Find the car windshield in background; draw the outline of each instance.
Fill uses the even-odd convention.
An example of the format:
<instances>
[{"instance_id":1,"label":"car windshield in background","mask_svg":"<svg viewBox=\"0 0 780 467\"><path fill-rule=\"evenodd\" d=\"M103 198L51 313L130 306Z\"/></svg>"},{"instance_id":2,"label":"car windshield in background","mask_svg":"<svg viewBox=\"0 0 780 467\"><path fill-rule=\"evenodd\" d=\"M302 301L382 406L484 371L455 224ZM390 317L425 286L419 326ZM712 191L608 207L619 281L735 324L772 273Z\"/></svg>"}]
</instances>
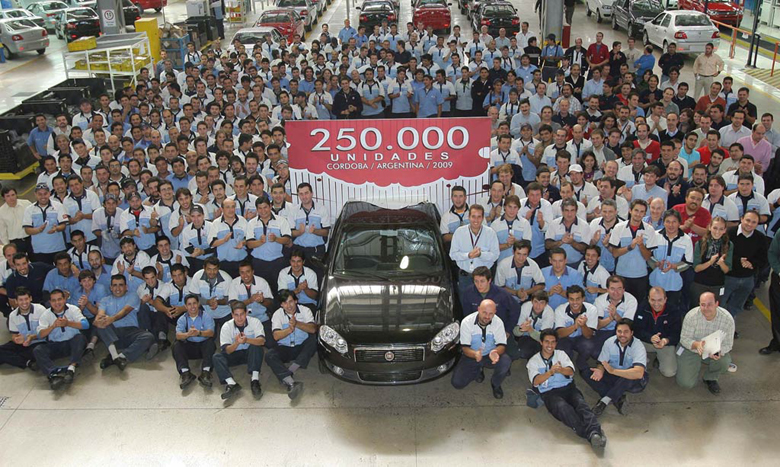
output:
<instances>
[{"instance_id":1,"label":"car windshield in background","mask_svg":"<svg viewBox=\"0 0 780 467\"><path fill-rule=\"evenodd\" d=\"M371 4L366 4L363 8L363 12L387 12L392 11L392 7L388 4L384 3L373 3Z\"/></svg>"},{"instance_id":2,"label":"car windshield in background","mask_svg":"<svg viewBox=\"0 0 780 467\"><path fill-rule=\"evenodd\" d=\"M489 5L485 7L485 11L484 15L494 17L510 17L515 15L515 11L511 6L507 5Z\"/></svg>"},{"instance_id":3,"label":"car windshield in background","mask_svg":"<svg viewBox=\"0 0 780 467\"><path fill-rule=\"evenodd\" d=\"M306 0L280 0L277 5L277 6L282 7L302 7L307 6L306 4Z\"/></svg>"},{"instance_id":4,"label":"car windshield in background","mask_svg":"<svg viewBox=\"0 0 780 467\"><path fill-rule=\"evenodd\" d=\"M8 11L4 12L5 16L9 18L23 18L28 16L22 11L15 10L17 11Z\"/></svg>"},{"instance_id":5,"label":"car windshield in background","mask_svg":"<svg viewBox=\"0 0 780 467\"><path fill-rule=\"evenodd\" d=\"M20 31L31 28L37 27L32 21L25 19L22 19L14 21L9 21L5 23L6 27L11 31Z\"/></svg>"},{"instance_id":6,"label":"car windshield in background","mask_svg":"<svg viewBox=\"0 0 780 467\"><path fill-rule=\"evenodd\" d=\"M58 3L53 3L43 4L43 10L47 11L65 9L69 7L66 4L57 2Z\"/></svg>"},{"instance_id":7,"label":"car windshield in background","mask_svg":"<svg viewBox=\"0 0 780 467\"><path fill-rule=\"evenodd\" d=\"M636 1L632 3L632 7L635 14L639 16L656 16L660 13L664 11L664 7L660 3L656 1Z\"/></svg>"},{"instance_id":8,"label":"car windshield in background","mask_svg":"<svg viewBox=\"0 0 780 467\"><path fill-rule=\"evenodd\" d=\"M246 45L251 44L253 45L259 41L261 42L265 42L266 33L240 33L235 36L234 40L238 40L242 44Z\"/></svg>"},{"instance_id":9,"label":"car windshield in background","mask_svg":"<svg viewBox=\"0 0 780 467\"><path fill-rule=\"evenodd\" d=\"M268 15L264 15L260 20L261 24L284 23L290 22L289 16L285 14L272 14Z\"/></svg>"},{"instance_id":10,"label":"car windshield in background","mask_svg":"<svg viewBox=\"0 0 780 467\"><path fill-rule=\"evenodd\" d=\"M704 15L677 15L675 21L675 26L707 26L712 25L708 17Z\"/></svg>"},{"instance_id":11,"label":"car windshield in background","mask_svg":"<svg viewBox=\"0 0 780 467\"><path fill-rule=\"evenodd\" d=\"M430 6L435 5L446 6L446 3L442 0L419 0L417 3L418 6Z\"/></svg>"},{"instance_id":12,"label":"car windshield in background","mask_svg":"<svg viewBox=\"0 0 780 467\"><path fill-rule=\"evenodd\" d=\"M338 274L431 274L441 273L443 267L437 240L437 233L429 229L408 227L385 229L370 226L365 228L359 227L345 232L337 248L338 252L334 264L334 272Z\"/></svg>"},{"instance_id":13,"label":"car windshield in background","mask_svg":"<svg viewBox=\"0 0 780 467\"><path fill-rule=\"evenodd\" d=\"M69 16L75 19L92 19L97 16L95 12L90 9L83 9L73 10L69 12Z\"/></svg>"}]
</instances>

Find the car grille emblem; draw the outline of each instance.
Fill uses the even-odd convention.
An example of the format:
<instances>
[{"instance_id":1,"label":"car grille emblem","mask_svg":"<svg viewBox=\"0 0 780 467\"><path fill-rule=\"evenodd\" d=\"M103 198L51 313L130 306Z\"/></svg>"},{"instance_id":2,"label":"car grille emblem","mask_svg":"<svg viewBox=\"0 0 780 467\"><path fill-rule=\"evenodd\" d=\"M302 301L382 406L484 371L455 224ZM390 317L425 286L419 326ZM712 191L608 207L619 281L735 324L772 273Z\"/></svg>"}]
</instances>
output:
<instances>
[{"instance_id":1,"label":"car grille emblem","mask_svg":"<svg viewBox=\"0 0 780 467\"><path fill-rule=\"evenodd\" d=\"M393 352L389 351L384 354L385 361L391 362L395 359L395 355Z\"/></svg>"}]
</instances>

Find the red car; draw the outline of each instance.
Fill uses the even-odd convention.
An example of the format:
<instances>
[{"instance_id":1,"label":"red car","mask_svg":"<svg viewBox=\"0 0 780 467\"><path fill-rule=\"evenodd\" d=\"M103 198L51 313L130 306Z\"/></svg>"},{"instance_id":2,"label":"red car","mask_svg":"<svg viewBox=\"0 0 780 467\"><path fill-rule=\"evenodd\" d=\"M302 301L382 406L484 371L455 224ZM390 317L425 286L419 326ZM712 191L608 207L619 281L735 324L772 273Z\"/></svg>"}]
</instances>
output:
<instances>
[{"instance_id":1,"label":"red car","mask_svg":"<svg viewBox=\"0 0 780 467\"><path fill-rule=\"evenodd\" d=\"M739 26L743 18L743 9L738 5L727 0L709 0L707 14L712 20L728 24L734 26ZM704 12L705 0L679 0L679 10L690 10Z\"/></svg>"},{"instance_id":2,"label":"red car","mask_svg":"<svg viewBox=\"0 0 780 467\"><path fill-rule=\"evenodd\" d=\"M299 35L303 40L305 33L304 26L304 22L301 16L294 11L289 9L276 9L264 11L255 23L255 27L265 26L274 27L286 38L289 43L293 42L295 34Z\"/></svg>"},{"instance_id":3,"label":"red car","mask_svg":"<svg viewBox=\"0 0 780 467\"><path fill-rule=\"evenodd\" d=\"M153 9L157 12L161 11L163 7L167 6L168 0L132 0L133 3L137 5L140 9L142 14L144 10Z\"/></svg>"},{"instance_id":4,"label":"red car","mask_svg":"<svg viewBox=\"0 0 780 467\"><path fill-rule=\"evenodd\" d=\"M415 25L422 24L424 29L431 25L436 33L442 32L449 34L451 31L452 22L451 21L450 3L447 3L447 0L416 0L412 2L414 7L413 16L413 21Z\"/></svg>"}]
</instances>

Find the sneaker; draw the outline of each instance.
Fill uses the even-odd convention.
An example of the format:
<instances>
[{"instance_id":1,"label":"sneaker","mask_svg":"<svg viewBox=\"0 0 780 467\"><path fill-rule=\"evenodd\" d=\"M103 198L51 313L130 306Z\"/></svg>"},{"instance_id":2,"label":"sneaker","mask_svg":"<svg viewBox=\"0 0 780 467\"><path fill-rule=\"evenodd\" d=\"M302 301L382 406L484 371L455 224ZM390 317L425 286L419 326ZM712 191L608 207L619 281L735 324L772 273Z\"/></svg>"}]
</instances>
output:
<instances>
[{"instance_id":1,"label":"sneaker","mask_svg":"<svg viewBox=\"0 0 780 467\"><path fill-rule=\"evenodd\" d=\"M212 382L212 378L211 373L210 371L203 370L198 379L199 384L207 388L211 388L213 384Z\"/></svg>"},{"instance_id":2,"label":"sneaker","mask_svg":"<svg viewBox=\"0 0 780 467\"><path fill-rule=\"evenodd\" d=\"M118 367L120 371L124 371L128 364L127 358L123 357L119 357L116 359L114 359L114 364Z\"/></svg>"},{"instance_id":3,"label":"sneaker","mask_svg":"<svg viewBox=\"0 0 780 467\"><path fill-rule=\"evenodd\" d=\"M599 402L592 408L593 414L597 417L601 416L606 409L607 406L603 401L599 400Z\"/></svg>"},{"instance_id":4,"label":"sneaker","mask_svg":"<svg viewBox=\"0 0 780 467\"><path fill-rule=\"evenodd\" d=\"M720 393L721 389L718 382L713 380L704 380L708 390L713 394L716 395Z\"/></svg>"},{"instance_id":5,"label":"sneaker","mask_svg":"<svg viewBox=\"0 0 780 467\"><path fill-rule=\"evenodd\" d=\"M288 396L290 400L294 400L300 395L303 390L303 382L295 382L291 385L287 385Z\"/></svg>"},{"instance_id":6,"label":"sneaker","mask_svg":"<svg viewBox=\"0 0 780 467\"><path fill-rule=\"evenodd\" d=\"M503 388L502 390L501 386L495 387L497 386L492 386L492 390L494 398L497 399L503 399L504 395Z\"/></svg>"},{"instance_id":7,"label":"sneaker","mask_svg":"<svg viewBox=\"0 0 780 467\"><path fill-rule=\"evenodd\" d=\"M475 381L478 383L482 383L484 381L485 377L484 370L481 370Z\"/></svg>"},{"instance_id":8,"label":"sneaker","mask_svg":"<svg viewBox=\"0 0 780 467\"><path fill-rule=\"evenodd\" d=\"M184 389L193 382L196 378L191 372L187 371L184 372L180 374L180 383L179 385L182 390Z\"/></svg>"},{"instance_id":9,"label":"sneaker","mask_svg":"<svg viewBox=\"0 0 780 467\"><path fill-rule=\"evenodd\" d=\"M88 364L92 362L94 360L95 356L94 349L90 348L86 348L82 356L82 363Z\"/></svg>"},{"instance_id":10,"label":"sneaker","mask_svg":"<svg viewBox=\"0 0 780 467\"><path fill-rule=\"evenodd\" d=\"M728 367L728 372L734 373L737 372L738 367L737 366L735 363L730 363Z\"/></svg>"},{"instance_id":11,"label":"sneaker","mask_svg":"<svg viewBox=\"0 0 780 467\"><path fill-rule=\"evenodd\" d=\"M37 372L39 369L39 368L36 361L34 360L28 360L26 363L26 368L32 370L33 372Z\"/></svg>"},{"instance_id":12,"label":"sneaker","mask_svg":"<svg viewBox=\"0 0 780 467\"><path fill-rule=\"evenodd\" d=\"M149 360L153 359L160 351L160 345L156 342L155 341L149 348L146 355L146 359Z\"/></svg>"},{"instance_id":13,"label":"sneaker","mask_svg":"<svg viewBox=\"0 0 780 467\"><path fill-rule=\"evenodd\" d=\"M115 364L115 362L113 358L109 355L108 355L100 361L100 369L103 370Z\"/></svg>"},{"instance_id":14,"label":"sneaker","mask_svg":"<svg viewBox=\"0 0 780 467\"><path fill-rule=\"evenodd\" d=\"M69 369L64 372L63 379L64 383L70 385L73 381L75 376L75 372Z\"/></svg>"},{"instance_id":15,"label":"sneaker","mask_svg":"<svg viewBox=\"0 0 780 467\"><path fill-rule=\"evenodd\" d=\"M51 389L56 391L60 389L66 384L64 380L64 377L59 375L50 375L49 379L50 387Z\"/></svg>"},{"instance_id":16,"label":"sneaker","mask_svg":"<svg viewBox=\"0 0 780 467\"><path fill-rule=\"evenodd\" d=\"M258 398L262 397L263 391L262 393L262 388L259 380L252 380L250 384L251 391L253 395L257 398Z\"/></svg>"},{"instance_id":17,"label":"sneaker","mask_svg":"<svg viewBox=\"0 0 780 467\"><path fill-rule=\"evenodd\" d=\"M618 412L622 415L627 415L627 398L625 394L624 393L614 404Z\"/></svg>"},{"instance_id":18,"label":"sneaker","mask_svg":"<svg viewBox=\"0 0 780 467\"><path fill-rule=\"evenodd\" d=\"M241 389L241 386L237 383L232 385L227 385L225 391L222 393L221 398L223 400L227 400L233 397L238 394L238 393Z\"/></svg>"},{"instance_id":19,"label":"sneaker","mask_svg":"<svg viewBox=\"0 0 780 467\"><path fill-rule=\"evenodd\" d=\"M590 438L589 441L593 449L603 449L605 446L607 441L606 436L601 433L593 433Z\"/></svg>"}]
</instances>

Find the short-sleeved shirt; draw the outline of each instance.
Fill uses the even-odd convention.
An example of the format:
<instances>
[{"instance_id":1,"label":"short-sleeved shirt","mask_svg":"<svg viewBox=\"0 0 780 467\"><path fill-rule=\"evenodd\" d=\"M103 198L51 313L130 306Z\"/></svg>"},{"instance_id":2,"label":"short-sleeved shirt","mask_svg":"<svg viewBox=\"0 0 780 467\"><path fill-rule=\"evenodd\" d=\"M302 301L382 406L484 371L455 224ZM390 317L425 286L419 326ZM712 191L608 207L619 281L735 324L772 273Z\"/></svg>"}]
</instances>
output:
<instances>
[{"instance_id":1,"label":"short-sleeved shirt","mask_svg":"<svg viewBox=\"0 0 780 467\"><path fill-rule=\"evenodd\" d=\"M304 344L302 343L312 335L296 327L292 333L280 340L277 340L277 344L288 347L293 347ZM274 313L271 320L272 330L274 331L288 329L289 325L290 317L283 308L279 308ZM295 314L296 321L300 323L314 323L314 318L312 312L308 307L298 305Z\"/></svg>"},{"instance_id":2,"label":"short-sleeved shirt","mask_svg":"<svg viewBox=\"0 0 780 467\"><path fill-rule=\"evenodd\" d=\"M623 299L617 304L616 309L617 314L622 318L625 318L633 320L636 314L638 304L636 298L631 294L625 291L624 294ZM606 293L597 297L594 304L598 312L598 319L604 319L609 314L607 310L610 304L609 295ZM616 322L613 321L600 330L613 331L616 327Z\"/></svg>"},{"instance_id":3,"label":"short-sleeved shirt","mask_svg":"<svg viewBox=\"0 0 780 467\"><path fill-rule=\"evenodd\" d=\"M301 275L297 276L292 272L291 267L286 267L279 272L277 285L279 290L294 290L302 281L306 281L309 289L314 290L319 290L318 286L316 273L311 269L307 267L304 267ZM315 304L318 302L307 295L302 291L297 294L299 304Z\"/></svg>"},{"instance_id":4,"label":"short-sleeved shirt","mask_svg":"<svg viewBox=\"0 0 780 467\"><path fill-rule=\"evenodd\" d=\"M101 299L98 304L98 309L105 311L106 315L111 316L117 315L124 307L128 306L133 307L131 311L121 319L112 324L116 327L139 327L137 314L140 306L140 301L136 293L128 292L121 297L117 297L112 294Z\"/></svg>"},{"instance_id":5,"label":"short-sleeved shirt","mask_svg":"<svg viewBox=\"0 0 780 467\"><path fill-rule=\"evenodd\" d=\"M540 332L545 329L551 329L554 327L555 317L555 311L547 304L540 315L533 312L533 300L529 300L521 306L520 316L517 323L518 326L530 319L533 329Z\"/></svg>"},{"instance_id":6,"label":"short-sleeved shirt","mask_svg":"<svg viewBox=\"0 0 780 467\"><path fill-rule=\"evenodd\" d=\"M204 223L200 228L196 228L192 223L186 225L180 235L179 245L181 249L189 253L196 248L204 250L205 254L195 257L198 259L203 260L215 254L212 252L207 252L210 248L209 233L212 225L210 221L204 221Z\"/></svg>"},{"instance_id":7,"label":"short-sleeved shirt","mask_svg":"<svg viewBox=\"0 0 780 467\"><path fill-rule=\"evenodd\" d=\"M478 312L474 312L464 318L462 321L460 329L460 344L476 351L481 351L482 355L486 356L499 345L506 345L507 339L503 321L498 316L494 316L489 324L483 328L478 321Z\"/></svg>"},{"instance_id":8,"label":"short-sleeved shirt","mask_svg":"<svg viewBox=\"0 0 780 467\"><path fill-rule=\"evenodd\" d=\"M291 229L288 221L285 217L272 214L267 224L258 216L251 219L248 223L246 236L247 240L258 240L262 237L272 233L277 237L291 237ZM284 246L275 241L271 242L267 241L261 245L253 249L251 253L252 257L265 261L273 261L283 257L282 250Z\"/></svg>"},{"instance_id":9,"label":"short-sleeved shirt","mask_svg":"<svg viewBox=\"0 0 780 467\"><path fill-rule=\"evenodd\" d=\"M441 216L440 229L442 234L453 234L458 227L469 224L468 215L469 210L468 205L465 205L462 213L458 213L453 206Z\"/></svg>"},{"instance_id":10,"label":"short-sleeved shirt","mask_svg":"<svg viewBox=\"0 0 780 467\"><path fill-rule=\"evenodd\" d=\"M583 278L574 268L567 266L565 270L561 276L557 276L553 270L552 266L548 266L542 269L542 273L544 278L545 290L549 293L553 286L560 284L563 287L564 291L573 285L581 286ZM567 299L557 294L550 294L549 299L550 306L554 309L567 302Z\"/></svg>"},{"instance_id":11,"label":"short-sleeved shirt","mask_svg":"<svg viewBox=\"0 0 780 467\"><path fill-rule=\"evenodd\" d=\"M62 276L56 267L48 272L44 281L43 290L46 291L51 292L57 289L67 292L72 296L79 287L79 282L77 277L71 272L68 277Z\"/></svg>"},{"instance_id":12,"label":"short-sleeved shirt","mask_svg":"<svg viewBox=\"0 0 780 467\"><path fill-rule=\"evenodd\" d=\"M690 236L679 230L676 236L669 239L666 232L663 228L656 236L655 247L653 251L653 258L659 261L664 260L673 263L685 262L692 266L694 257L693 254L693 245ZM667 292L674 291L680 291L683 286L683 282L681 274L674 268L666 272L662 272L660 268L656 268L650 273L649 280L650 285L664 288Z\"/></svg>"},{"instance_id":13,"label":"short-sleeved shirt","mask_svg":"<svg viewBox=\"0 0 780 467\"><path fill-rule=\"evenodd\" d=\"M709 193L702 203L702 208L706 209L710 214L712 218L717 217L721 217L729 222L735 222L739 220L740 216L736 203L728 197L722 195L719 201L714 203L712 202Z\"/></svg>"},{"instance_id":14,"label":"short-sleeved shirt","mask_svg":"<svg viewBox=\"0 0 780 467\"><path fill-rule=\"evenodd\" d=\"M245 325L241 327L236 325L234 319L227 321L222 327L220 333L220 344L223 349L227 346L233 344L239 334L243 332L246 337L254 339L254 338L265 337L263 325L258 319L247 315ZM239 351L248 349L250 345L248 342L237 346L236 351Z\"/></svg>"},{"instance_id":15,"label":"short-sleeved shirt","mask_svg":"<svg viewBox=\"0 0 780 467\"><path fill-rule=\"evenodd\" d=\"M217 257L222 261L236 262L245 259L248 255L245 248L236 248L239 243L245 240L247 231L247 222L243 217L237 216L232 224L226 222L222 215L213 221L209 233L209 243L213 244L216 240L225 238L227 235L232 234L231 239L216 248Z\"/></svg>"},{"instance_id":16,"label":"short-sleeved shirt","mask_svg":"<svg viewBox=\"0 0 780 467\"><path fill-rule=\"evenodd\" d=\"M140 236L132 236L133 239L140 250L147 250L154 246L156 241L155 233L145 233L142 227L149 229L151 226L151 215L153 211L152 207L142 205L141 209L135 212L130 208L122 212L119 220L121 232L132 231L138 228Z\"/></svg>"},{"instance_id":17,"label":"short-sleeved shirt","mask_svg":"<svg viewBox=\"0 0 780 467\"><path fill-rule=\"evenodd\" d=\"M589 243L592 237L589 225L586 221L576 216L571 226L566 226L563 217L555 219L548 223L546 235L546 240L552 240L559 241L563 238L565 234L570 233L576 242L581 243ZM576 264L584 258L582 253L569 244L564 243L560 245L566 252L567 264Z\"/></svg>"},{"instance_id":18,"label":"short-sleeved shirt","mask_svg":"<svg viewBox=\"0 0 780 467\"><path fill-rule=\"evenodd\" d=\"M621 248L628 247L637 235L642 234L642 242L646 248L650 249L654 248L656 232L650 224L643 222L635 229L630 226L630 219L617 224L612 231L609 242L610 246ZM637 247L621 256L616 259L616 266L615 273L626 278L635 278L646 277L648 274L646 260L642 257L640 249Z\"/></svg>"},{"instance_id":19,"label":"short-sleeved shirt","mask_svg":"<svg viewBox=\"0 0 780 467\"><path fill-rule=\"evenodd\" d=\"M506 287L515 290L523 289L526 290L537 285L546 283L541 270L538 265L534 260L527 258L524 264L518 266L515 264L514 257L511 256L499 261L497 269L495 284L499 287ZM519 300L518 296L513 297Z\"/></svg>"},{"instance_id":20,"label":"short-sleeved shirt","mask_svg":"<svg viewBox=\"0 0 780 467\"><path fill-rule=\"evenodd\" d=\"M253 281L249 284L244 283L241 277L237 277L231 281L228 291L228 296L229 300L238 300L243 301L247 299L253 294L262 293L265 299L273 299L273 294L266 280L258 276L253 276ZM263 323L269 319L267 309L262 303L252 302L247 306L249 315L259 319Z\"/></svg>"},{"instance_id":21,"label":"short-sleeved shirt","mask_svg":"<svg viewBox=\"0 0 780 467\"><path fill-rule=\"evenodd\" d=\"M617 336L613 336L606 340L598 357L599 362L608 362L613 368L625 370L638 366L645 368L647 361L646 351L643 342L633 337L624 348L617 340Z\"/></svg>"},{"instance_id":22,"label":"short-sleeved shirt","mask_svg":"<svg viewBox=\"0 0 780 467\"><path fill-rule=\"evenodd\" d=\"M49 233L50 230L60 224L67 222L67 214L65 209L61 203L52 199L47 206L41 206L36 202L27 207L24 212L22 226L37 228L47 223L46 228L41 232L37 234L31 235L32 248L34 252L48 254L66 250L64 232L59 232Z\"/></svg>"},{"instance_id":23,"label":"short-sleeved shirt","mask_svg":"<svg viewBox=\"0 0 780 467\"><path fill-rule=\"evenodd\" d=\"M693 216L695 225L707 229L712 218L707 208L700 207ZM672 207L675 210L681 214L682 223L686 222L690 216L687 212L686 205L684 204L679 204ZM691 238L692 242L695 243L701 238L692 230L690 232L686 232Z\"/></svg>"},{"instance_id":24,"label":"short-sleeved shirt","mask_svg":"<svg viewBox=\"0 0 780 467\"><path fill-rule=\"evenodd\" d=\"M88 215L92 214L101 207L100 200L97 194L90 190L85 190L81 197L75 197L71 194L64 199L63 205L69 217L74 217L78 211ZM91 242L97 238L92 229L92 219L85 218L74 224L70 225L68 232L68 240L70 231L81 230L84 234L87 242Z\"/></svg>"},{"instance_id":25,"label":"short-sleeved shirt","mask_svg":"<svg viewBox=\"0 0 780 467\"><path fill-rule=\"evenodd\" d=\"M331 226L330 215L327 209L324 205L313 203L311 209L307 210L302 206L298 206L291 211L289 219L291 222L291 229L298 229L303 225L307 231L293 240L294 244L303 247L318 247L325 244L325 238L308 231L309 225L314 225L315 229L328 228Z\"/></svg>"},{"instance_id":26,"label":"short-sleeved shirt","mask_svg":"<svg viewBox=\"0 0 780 467\"><path fill-rule=\"evenodd\" d=\"M586 315L587 319L586 325L594 331L596 331L598 326L598 312L593 304L583 303L580 313L574 313L571 309L570 303L565 303L558 306L555 310L555 329L565 328L573 325L578 317L583 313ZM578 326L573 333L568 336L572 338L582 336L582 329Z\"/></svg>"},{"instance_id":27,"label":"short-sleeved shirt","mask_svg":"<svg viewBox=\"0 0 780 467\"><path fill-rule=\"evenodd\" d=\"M45 311L41 316L38 325L38 332L51 326L58 318L65 317L68 321L79 322L83 325L87 323L86 319L79 308L74 305L66 304L64 310L60 313L56 313L50 308ZM67 341L80 334L80 330L69 326L55 328L48 334L47 339L50 342L62 342ZM88 324L84 328L88 328Z\"/></svg>"},{"instance_id":28,"label":"short-sleeved shirt","mask_svg":"<svg viewBox=\"0 0 780 467\"><path fill-rule=\"evenodd\" d=\"M189 313L185 313L178 318L176 326L176 333L184 333L188 332L190 328L195 328L200 331L215 330L215 323L209 314L199 311L198 315L194 318L189 315ZM209 338L202 336L193 336L188 338L185 340L192 342L201 342L206 340Z\"/></svg>"},{"instance_id":29,"label":"short-sleeved shirt","mask_svg":"<svg viewBox=\"0 0 780 467\"><path fill-rule=\"evenodd\" d=\"M100 250L104 257L112 259L117 257L122 253L119 244L121 236L120 224L119 220L124 211L117 207L115 212L112 216L106 212L105 208L99 208L93 212L91 230L94 232L102 232Z\"/></svg>"},{"instance_id":30,"label":"short-sleeved shirt","mask_svg":"<svg viewBox=\"0 0 780 467\"><path fill-rule=\"evenodd\" d=\"M527 363L528 377L532 384L535 377L548 371L557 363L564 367L568 367L576 370L568 355L563 351L559 350L555 350L551 358L547 361L542 357L541 352L533 356ZM541 384L536 387L540 393L544 393L554 389L564 387L572 383L573 376L566 376L560 373L556 373Z\"/></svg>"},{"instance_id":31,"label":"short-sleeved shirt","mask_svg":"<svg viewBox=\"0 0 780 467\"><path fill-rule=\"evenodd\" d=\"M26 338L30 335L37 335L38 327L38 323L41 317L47 310L43 305L33 303L31 306L31 310L26 314L20 313L18 308L14 309L9 316L8 325L9 331L13 334L20 334ZM34 338L30 343L35 343L42 342L42 339Z\"/></svg>"},{"instance_id":32,"label":"short-sleeved shirt","mask_svg":"<svg viewBox=\"0 0 780 467\"><path fill-rule=\"evenodd\" d=\"M521 199L521 206L517 216L525 218L529 211L533 212L532 216L528 220L533 230L532 239L532 248L529 257L536 258L545 253L545 234L550 224L554 217L550 202L541 198L539 205L532 208L527 198ZM537 217L538 212L542 213L544 223L544 227L540 229Z\"/></svg>"},{"instance_id":33,"label":"short-sleeved shirt","mask_svg":"<svg viewBox=\"0 0 780 467\"><path fill-rule=\"evenodd\" d=\"M611 274L599 263L595 268L589 268L584 261L578 266L578 272L583 276L583 288L592 287L596 287L606 289L607 287L607 280ZM585 300L589 303L594 303L594 302L598 295L590 292L585 289Z\"/></svg>"},{"instance_id":34,"label":"short-sleeved shirt","mask_svg":"<svg viewBox=\"0 0 780 467\"><path fill-rule=\"evenodd\" d=\"M230 315L231 311L229 305L217 305L217 309L212 309L205 301L215 298L221 300L229 296L229 287L232 279L225 271L221 270L218 273L213 284L208 280L205 274L205 269L195 273L189 285L190 292L200 296L203 307L211 316L215 320Z\"/></svg>"}]
</instances>

